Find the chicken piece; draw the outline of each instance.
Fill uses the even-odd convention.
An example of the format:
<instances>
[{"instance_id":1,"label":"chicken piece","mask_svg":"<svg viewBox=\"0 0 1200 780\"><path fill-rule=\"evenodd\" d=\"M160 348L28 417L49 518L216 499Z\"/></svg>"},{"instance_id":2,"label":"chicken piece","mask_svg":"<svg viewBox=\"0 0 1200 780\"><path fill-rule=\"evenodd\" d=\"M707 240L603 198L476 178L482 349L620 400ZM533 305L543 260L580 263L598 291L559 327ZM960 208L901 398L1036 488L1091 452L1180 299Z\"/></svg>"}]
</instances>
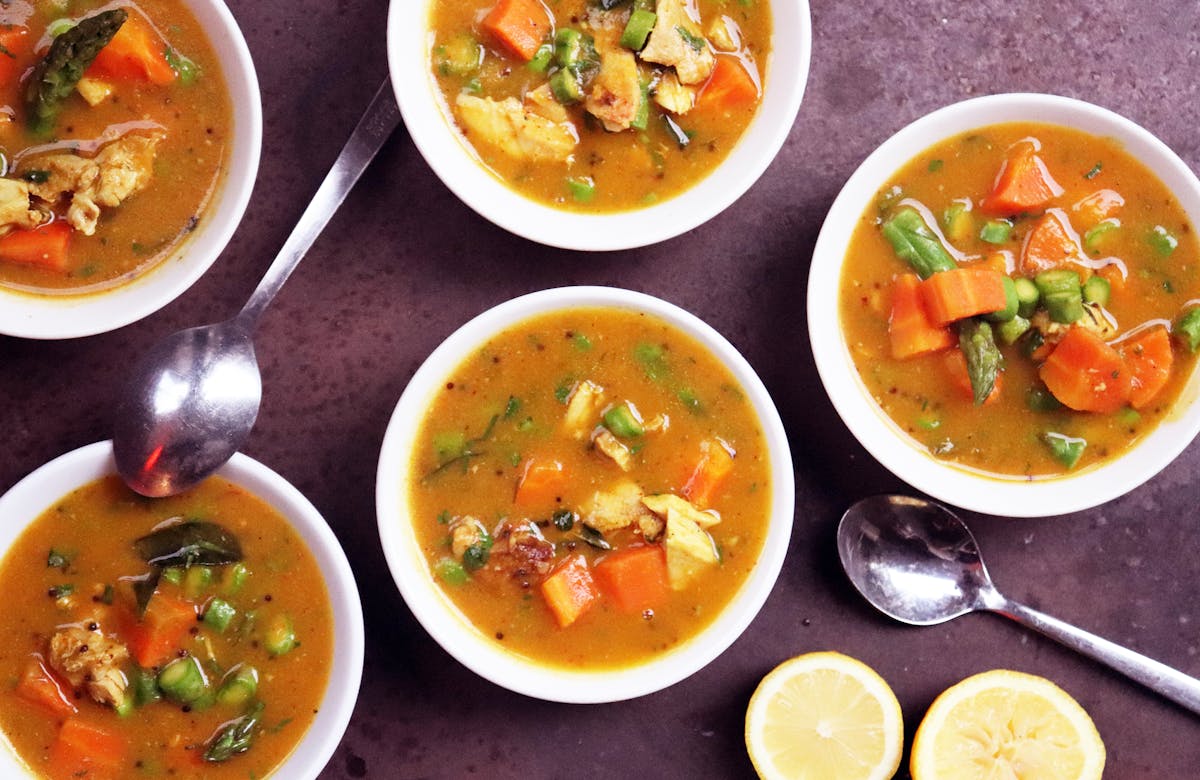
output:
<instances>
[{"instance_id":1,"label":"chicken piece","mask_svg":"<svg viewBox=\"0 0 1200 780\"><path fill-rule=\"evenodd\" d=\"M1108 340L1116 336L1118 328L1100 304L1089 302L1083 304L1083 315L1073 323L1060 323L1051 320L1047 311L1040 308L1031 319L1031 325L1041 333L1046 343L1056 343L1073 327L1079 327L1091 331L1104 340Z\"/></svg>"},{"instance_id":2,"label":"chicken piece","mask_svg":"<svg viewBox=\"0 0 1200 780\"><path fill-rule=\"evenodd\" d=\"M584 524L603 534L633 526L637 527L647 539L654 539L662 532L663 526L662 520L646 509L642 502L644 494L641 488L635 483L624 478L606 491L596 491L592 496L581 508L581 517Z\"/></svg>"},{"instance_id":3,"label":"chicken piece","mask_svg":"<svg viewBox=\"0 0 1200 780\"><path fill-rule=\"evenodd\" d=\"M30 193L51 203L70 193L71 197L67 218L74 228L87 235L94 234L101 207L114 208L144 188L152 175L157 146L163 137L127 135L105 146L91 159L72 154L57 154L39 158L33 164L48 174L45 182L29 184Z\"/></svg>"},{"instance_id":4,"label":"chicken piece","mask_svg":"<svg viewBox=\"0 0 1200 780\"><path fill-rule=\"evenodd\" d=\"M740 47L740 29L734 20L727 16L722 15L711 22L707 31L707 37L711 45L718 50L728 52L736 52Z\"/></svg>"},{"instance_id":5,"label":"chicken piece","mask_svg":"<svg viewBox=\"0 0 1200 780\"><path fill-rule=\"evenodd\" d=\"M655 91L654 99L657 104L666 110L677 115L684 115L693 108L695 100L695 90L681 85L675 73L667 71L659 82Z\"/></svg>"},{"instance_id":6,"label":"chicken piece","mask_svg":"<svg viewBox=\"0 0 1200 780\"><path fill-rule=\"evenodd\" d=\"M559 123L569 122L569 115L565 107L554 98L549 84L545 84L525 94L525 103L528 110L547 119L552 122Z\"/></svg>"},{"instance_id":7,"label":"chicken piece","mask_svg":"<svg viewBox=\"0 0 1200 780\"><path fill-rule=\"evenodd\" d=\"M56 632L50 640L49 664L77 689L84 689L89 696L98 703L110 705L119 710L125 703L128 680L122 668L129 660L128 650L123 644L107 638L98 630L88 630L81 626L71 626Z\"/></svg>"},{"instance_id":8,"label":"chicken piece","mask_svg":"<svg viewBox=\"0 0 1200 780\"><path fill-rule=\"evenodd\" d=\"M568 434L577 439L583 439L594 426L604 402L603 388L589 380L583 380L575 385L567 399L567 407L563 422L563 428Z\"/></svg>"},{"instance_id":9,"label":"chicken piece","mask_svg":"<svg viewBox=\"0 0 1200 780\"><path fill-rule=\"evenodd\" d=\"M14 179L0 178L0 229L6 230L12 228L30 229L36 227L46 220L46 215L39 211L31 208L29 184L24 181Z\"/></svg>"},{"instance_id":10,"label":"chicken piece","mask_svg":"<svg viewBox=\"0 0 1200 780\"><path fill-rule=\"evenodd\" d=\"M522 579L537 575L546 575L554 565L555 545L544 537L536 524L529 522L514 523L506 520L496 529L495 540L489 559L489 567L498 572L504 573L515 579Z\"/></svg>"},{"instance_id":11,"label":"chicken piece","mask_svg":"<svg viewBox=\"0 0 1200 780\"><path fill-rule=\"evenodd\" d=\"M718 563L717 551L712 539L704 529L688 516L680 512L673 506L667 509L665 548L669 581L673 590L683 590L706 568Z\"/></svg>"},{"instance_id":12,"label":"chicken piece","mask_svg":"<svg viewBox=\"0 0 1200 780\"><path fill-rule=\"evenodd\" d=\"M585 109L600 121L608 132L618 132L628 129L637 116L642 98L640 80L635 57L632 52L618 48L602 51L600 57L601 62L599 71L585 100Z\"/></svg>"},{"instance_id":13,"label":"chicken piece","mask_svg":"<svg viewBox=\"0 0 1200 780\"><path fill-rule=\"evenodd\" d=\"M566 161L572 154L578 142L576 130L570 122L555 122L538 113L536 105L527 107L513 96L500 101L463 94L459 94L456 101L464 134L475 143L480 140L514 159L533 161Z\"/></svg>"},{"instance_id":14,"label":"chicken piece","mask_svg":"<svg viewBox=\"0 0 1200 780\"><path fill-rule=\"evenodd\" d=\"M708 78L715 66L715 57L707 41L703 36L697 23L688 15L683 0L658 0L656 8L657 19L648 41L640 56L643 61L674 67L681 84L699 84Z\"/></svg>"},{"instance_id":15,"label":"chicken piece","mask_svg":"<svg viewBox=\"0 0 1200 780\"><path fill-rule=\"evenodd\" d=\"M450 529L451 535L451 549L455 558L461 560L469 548L483 541L486 537L486 531L480 522L471 516L466 516L452 524Z\"/></svg>"},{"instance_id":16,"label":"chicken piece","mask_svg":"<svg viewBox=\"0 0 1200 780\"><path fill-rule=\"evenodd\" d=\"M84 76L78 80L76 90L90 106L96 106L103 102L113 93L113 87L110 83L97 79Z\"/></svg>"},{"instance_id":17,"label":"chicken piece","mask_svg":"<svg viewBox=\"0 0 1200 780\"><path fill-rule=\"evenodd\" d=\"M585 25L591 32L598 51L617 49L620 45L620 39L630 16L631 10L629 6L608 10L593 5L588 10L585 19Z\"/></svg>"},{"instance_id":18,"label":"chicken piece","mask_svg":"<svg viewBox=\"0 0 1200 780\"><path fill-rule=\"evenodd\" d=\"M696 523L700 527L706 529L721 522L721 516L714 510L702 511L683 498L673 494L661 494L650 496L646 496L641 500L645 506L660 517L666 518L672 510Z\"/></svg>"},{"instance_id":19,"label":"chicken piece","mask_svg":"<svg viewBox=\"0 0 1200 780\"><path fill-rule=\"evenodd\" d=\"M605 429L600 429L592 439L596 449L611 459L624 471L629 472L633 465L631 451L610 432Z\"/></svg>"}]
</instances>

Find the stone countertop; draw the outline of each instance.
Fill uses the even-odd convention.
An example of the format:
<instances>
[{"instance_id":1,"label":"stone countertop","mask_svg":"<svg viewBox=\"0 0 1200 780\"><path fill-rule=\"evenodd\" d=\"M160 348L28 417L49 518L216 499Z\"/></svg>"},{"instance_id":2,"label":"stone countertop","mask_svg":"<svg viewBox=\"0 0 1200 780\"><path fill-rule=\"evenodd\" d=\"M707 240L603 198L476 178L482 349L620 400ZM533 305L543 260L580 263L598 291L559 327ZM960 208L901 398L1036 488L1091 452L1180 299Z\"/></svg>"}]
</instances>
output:
<instances>
[{"instance_id":1,"label":"stone countertop","mask_svg":"<svg viewBox=\"0 0 1200 780\"><path fill-rule=\"evenodd\" d=\"M1200 9L1194 0L1132 4L1110 0L1050 5L1029 0L863 4L815 0L813 61L805 99L785 149L755 187L724 213L688 235L639 251L589 256L539 247L497 229L464 206L434 177L401 128L393 137L264 318L257 342L265 383L262 414L244 451L284 475L313 501L338 535L357 574L367 625L366 674L354 719L324 778L510 777L752 777L743 742L743 712L756 683L774 664L803 651L836 649L864 660L891 683L903 706L909 736L937 693L970 674L1001 666L1047 676L1074 695L1092 715L1108 747L1109 777L1193 778L1200 763L1200 720L1125 679L995 616L976 615L924 630L896 625L873 612L848 585L837 562L833 534L841 511L862 495L906 489L864 451L841 423L817 380L803 311L808 261L826 210L855 166L894 131L931 109L972 96L1007 91L1053 92L1096 102L1141 123L1196 169L1200 166ZM789 555L777 587L750 629L710 666L672 688L637 700L601 706L566 706L523 698L486 682L455 662L420 628L393 586L377 539L374 506L375 466L386 422L406 382L429 352L461 323L498 302L534 290L568 283L627 286L663 297L704 318L743 351L774 396L790 435L796 467L797 515ZM232 244L210 272L177 301L149 318L109 334L57 343L0 338L0 428L6 432L0 491L56 455L111 435L111 412L129 359L172 330L230 317L251 292L384 76L386 2L230 1L259 69L266 120L262 166L251 207ZM1125 497L1088 512L1046 520L1014 520L968 515L997 584L1006 594L1198 676L1200 445L1194 444L1160 475Z\"/></svg>"}]
</instances>

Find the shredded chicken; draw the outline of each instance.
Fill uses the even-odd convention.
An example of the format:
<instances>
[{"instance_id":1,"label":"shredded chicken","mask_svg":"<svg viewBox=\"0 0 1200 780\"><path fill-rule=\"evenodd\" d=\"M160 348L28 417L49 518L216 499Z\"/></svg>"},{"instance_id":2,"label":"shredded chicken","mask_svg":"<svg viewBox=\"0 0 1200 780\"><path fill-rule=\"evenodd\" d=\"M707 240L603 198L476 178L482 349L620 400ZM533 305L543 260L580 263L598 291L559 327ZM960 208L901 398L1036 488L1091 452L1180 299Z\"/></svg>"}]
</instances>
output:
<instances>
[{"instance_id":1,"label":"shredded chicken","mask_svg":"<svg viewBox=\"0 0 1200 780\"><path fill-rule=\"evenodd\" d=\"M110 83L97 79L84 76L80 78L76 86L76 90L90 106L94 106L98 105L108 98L113 93L113 87Z\"/></svg>"},{"instance_id":2,"label":"shredded chicken","mask_svg":"<svg viewBox=\"0 0 1200 780\"><path fill-rule=\"evenodd\" d=\"M631 470L633 465L632 452L607 429L600 429L593 438L593 442L597 450L615 462L618 467L627 472Z\"/></svg>"},{"instance_id":3,"label":"shredded chicken","mask_svg":"<svg viewBox=\"0 0 1200 780\"><path fill-rule=\"evenodd\" d=\"M98 630L89 630L80 626L71 626L56 632L51 639L49 662L52 667L61 674L77 689L83 689L96 702L119 708L125 703L128 681L122 669L129 659L128 649L122 644L107 638Z\"/></svg>"},{"instance_id":4,"label":"shredded chicken","mask_svg":"<svg viewBox=\"0 0 1200 780\"><path fill-rule=\"evenodd\" d=\"M710 43L718 50L730 52L737 51L740 47L740 29L732 18L722 15L712 21L708 27L707 36Z\"/></svg>"},{"instance_id":5,"label":"shredded chicken","mask_svg":"<svg viewBox=\"0 0 1200 780\"><path fill-rule=\"evenodd\" d=\"M721 516L714 510L702 511L683 498L673 494L660 494L651 496L646 496L641 500L645 506L659 516L664 518L668 517L669 512L673 511L695 523L700 527L706 529L721 522Z\"/></svg>"},{"instance_id":6,"label":"shredded chicken","mask_svg":"<svg viewBox=\"0 0 1200 780\"><path fill-rule=\"evenodd\" d=\"M1118 328L1111 318L1098 303L1083 303L1083 315L1073 323L1060 323L1051 320L1046 310L1041 309L1035 313L1031 320L1031 325L1041 333L1046 343L1057 343L1073 327L1079 327L1093 332L1102 339L1107 340L1116 336Z\"/></svg>"},{"instance_id":7,"label":"shredded chicken","mask_svg":"<svg viewBox=\"0 0 1200 780\"><path fill-rule=\"evenodd\" d=\"M599 71L585 100L585 110L600 120L605 129L611 132L619 132L629 128L637 116L642 97L639 75L635 57L632 52L619 48L601 50Z\"/></svg>"},{"instance_id":8,"label":"shredded chicken","mask_svg":"<svg viewBox=\"0 0 1200 780\"><path fill-rule=\"evenodd\" d=\"M31 208L29 186L26 182L14 179L0 178L0 229L7 230L13 228L30 229L36 227L46 220L46 215L35 209Z\"/></svg>"},{"instance_id":9,"label":"shredded chicken","mask_svg":"<svg viewBox=\"0 0 1200 780\"><path fill-rule=\"evenodd\" d=\"M653 540L661 534L664 526L663 520L645 508L642 502L644 494L641 488L635 483L627 479L619 482L606 491L598 491L581 507L581 516L583 523L601 533L606 533L633 526L640 530L646 539Z\"/></svg>"},{"instance_id":10,"label":"shredded chicken","mask_svg":"<svg viewBox=\"0 0 1200 780\"><path fill-rule=\"evenodd\" d=\"M525 102L528 110L543 117L552 122L558 123L569 122L570 118L566 108L554 98L549 84L545 84L525 94Z\"/></svg>"},{"instance_id":11,"label":"shredded chicken","mask_svg":"<svg viewBox=\"0 0 1200 780\"><path fill-rule=\"evenodd\" d=\"M451 547L453 556L461 560L468 549L483 540L485 535L485 530L480 522L473 517L465 516L451 525Z\"/></svg>"},{"instance_id":12,"label":"shredded chicken","mask_svg":"<svg viewBox=\"0 0 1200 780\"><path fill-rule=\"evenodd\" d=\"M713 540L701 526L672 506L667 509L666 535L664 544L665 548L669 581L673 589L680 590L686 587L707 567L717 564L719 560Z\"/></svg>"},{"instance_id":13,"label":"shredded chicken","mask_svg":"<svg viewBox=\"0 0 1200 780\"><path fill-rule=\"evenodd\" d=\"M711 73L715 64L714 54L696 22L688 14L683 0L658 0L656 8L657 20L647 44L641 53L641 60L674 67L681 84L697 84L706 80Z\"/></svg>"},{"instance_id":14,"label":"shredded chicken","mask_svg":"<svg viewBox=\"0 0 1200 780\"><path fill-rule=\"evenodd\" d=\"M666 110L677 115L684 115L693 108L695 99L695 91L691 88L681 85L675 73L667 72L659 82L655 90L654 99L656 103Z\"/></svg>"},{"instance_id":15,"label":"shredded chicken","mask_svg":"<svg viewBox=\"0 0 1200 780\"><path fill-rule=\"evenodd\" d=\"M154 159L161 136L127 135L105 146L91 159L72 154L56 154L38 158L31 164L48 173L45 182L29 184L29 191L35 196L52 203L67 195L72 196L66 217L73 227L86 235L94 235L101 207L114 208L144 188L152 176Z\"/></svg>"},{"instance_id":16,"label":"shredded chicken","mask_svg":"<svg viewBox=\"0 0 1200 780\"><path fill-rule=\"evenodd\" d=\"M585 380L576 384L567 400L567 407L563 422L563 428L572 436L577 439L583 439L594 426L595 422L604 403L603 388L589 380Z\"/></svg>"},{"instance_id":17,"label":"shredded chicken","mask_svg":"<svg viewBox=\"0 0 1200 780\"><path fill-rule=\"evenodd\" d=\"M461 94L455 99L463 131L474 143L476 139L493 146L511 158L533 161L566 161L572 154L578 141L575 129L569 122L555 122L542 115L537 104L527 106L513 96L500 101Z\"/></svg>"}]
</instances>

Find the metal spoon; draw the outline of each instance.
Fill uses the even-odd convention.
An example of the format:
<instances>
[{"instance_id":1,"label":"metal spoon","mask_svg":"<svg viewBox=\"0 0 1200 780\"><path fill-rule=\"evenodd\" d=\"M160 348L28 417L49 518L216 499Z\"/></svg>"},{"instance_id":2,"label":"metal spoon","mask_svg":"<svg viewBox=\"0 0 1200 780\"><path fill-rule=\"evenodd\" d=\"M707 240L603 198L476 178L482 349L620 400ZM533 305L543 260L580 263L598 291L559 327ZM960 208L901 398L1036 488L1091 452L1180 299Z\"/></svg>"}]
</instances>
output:
<instances>
[{"instance_id":1,"label":"metal spoon","mask_svg":"<svg viewBox=\"0 0 1200 780\"><path fill-rule=\"evenodd\" d=\"M148 352L132 372L117 413L113 445L118 472L133 490L151 497L170 496L192 487L220 467L240 448L254 426L261 399L262 387L252 337L259 318L401 119L389 81L385 80L292 232L244 308L230 321L180 331L162 340Z\"/></svg>"},{"instance_id":2,"label":"metal spoon","mask_svg":"<svg viewBox=\"0 0 1200 780\"><path fill-rule=\"evenodd\" d=\"M839 523L837 537L840 560L852 583L873 606L894 619L914 625L934 625L973 611L992 611L1012 619L1110 667L1200 715L1200 680L1052 617L1005 598L995 588L980 556L976 541L961 519L939 504L915 498L883 494L860 501L849 508Z\"/></svg>"}]
</instances>

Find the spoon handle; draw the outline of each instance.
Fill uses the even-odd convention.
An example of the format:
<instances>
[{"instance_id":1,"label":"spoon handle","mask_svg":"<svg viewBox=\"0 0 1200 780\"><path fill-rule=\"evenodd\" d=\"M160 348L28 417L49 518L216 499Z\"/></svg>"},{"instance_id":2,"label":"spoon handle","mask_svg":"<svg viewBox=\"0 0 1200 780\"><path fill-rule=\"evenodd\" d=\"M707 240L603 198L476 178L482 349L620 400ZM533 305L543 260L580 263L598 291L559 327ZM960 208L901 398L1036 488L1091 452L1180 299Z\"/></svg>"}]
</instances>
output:
<instances>
[{"instance_id":1,"label":"spoon handle","mask_svg":"<svg viewBox=\"0 0 1200 780\"><path fill-rule=\"evenodd\" d=\"M1037 631L1062 644L1110 667L1195 713L1200 714L1200 681L1173 668L1072 625L1008 599L1003 599L1000 603L987 606L990 610L1001 614Z\"/></svg>"},{"instance_id":2,"label":"spoon handle","mask_svg":"<svg viewBox=\"0 0 1200 780\"><path fill-rule=\"evenodd\" d=\"M236 319L250 332L258 318L274 297L342 203L367 166L401 121L389 79L385 79L328 173L260 283Z\"/></svg>"}]
</instances>

